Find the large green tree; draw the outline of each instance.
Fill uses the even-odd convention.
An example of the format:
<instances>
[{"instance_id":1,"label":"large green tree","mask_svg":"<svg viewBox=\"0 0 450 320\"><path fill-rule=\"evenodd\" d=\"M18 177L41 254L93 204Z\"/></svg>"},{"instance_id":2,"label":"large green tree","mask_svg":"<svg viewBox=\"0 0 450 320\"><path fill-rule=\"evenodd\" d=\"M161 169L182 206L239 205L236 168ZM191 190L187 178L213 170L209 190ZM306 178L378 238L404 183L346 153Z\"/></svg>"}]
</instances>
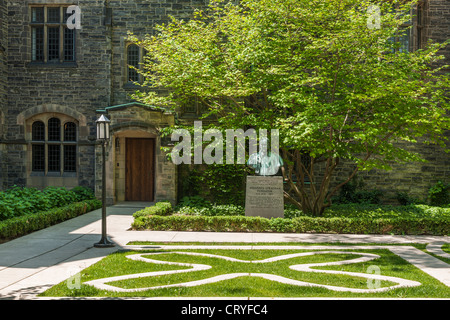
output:
<instances>
[{"instance_id":1,"label":"large green tree","mask_svg":"<svg viewBox=\"0 0 450 320\"><path fill-rule=\"evenodd\" d=\"M408 53L401 49L398 39L406 30L403 25L412 18L408 13L413 1L386 1L376 4L363 0L241 0L238 5L233 1L212 1L208 9L195 11L193 18L187 21L172 19L170 23L156 27L156 34L141 40L130 34L131 39L148 50L144 66L141 71L145 77L144 89L135 94L135 98L145 103L165 107L176 107L194 96L206 106L208 112L217 116L217 125L222 128L251 128L279 129L281 154L285 163L283 174L287 184L284 197L304 211L319 215L331 204L331 197L360 170L369 170L374 168L389 169L392 163L420 160L420 156L407 150L401 142L416 143L418 138L424 138L427 143L435 143L445 147L445 135L449 122L447 117L449 76L443 73L438 51L448 43L440 44L428 43L426 48ZM354 162L355 168L345 181L335 186L330 185L334 172L344 160ZM301 161L304 154L309 155L308 162ZM161 94L161 88L169 89Z\"/></svg>"}]
</instances>

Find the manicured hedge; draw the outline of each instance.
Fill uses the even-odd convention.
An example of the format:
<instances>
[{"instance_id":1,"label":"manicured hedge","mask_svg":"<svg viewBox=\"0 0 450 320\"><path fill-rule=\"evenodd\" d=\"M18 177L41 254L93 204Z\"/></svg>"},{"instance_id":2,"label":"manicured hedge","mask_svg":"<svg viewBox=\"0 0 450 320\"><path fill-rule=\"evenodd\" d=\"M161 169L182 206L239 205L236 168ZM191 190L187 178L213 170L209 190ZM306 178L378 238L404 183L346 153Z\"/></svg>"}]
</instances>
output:
<instances>
[{"instance_id":1,"label":"manicured hedge","mask_svg":"<svg viewBox=\"0 0 450 320\"><path fill-rule=\"evenodd\" d=\"M303 216L290 219L284 218L274 218L270 219L259 217L233 216L200 216L178 215L165 216L155 215L142 215L136 217L132 225L133 230L163 230L186 231L217 231L252 232L282 232L305 233L330 233L353 234L406 234L429 235L450 235L450 219L443 217L424 217L420 218L402 217L372 219L374 218L336 217L313 217Z\"/></svg>"},{"instance_id":2,"label":"manicured hedge","mask_svg":"<svg viewBox=\"0 0 450 320\"><path fill-rule=\"evenodd\" d=\"M148 207L145 208L134 213L133 216L135 218L142 216L157 215L168 215L172 213L173 209L171 203L167 201L160 201L162 202L157 202L154 206Z\"/></svg>"},{"instance_id":3,"label":"manicured hedge","mask_svg":"<svg viewBox=\"0 0 450 320\"><path fill-rule=\"evenodd\" d=\"M66 206L36 213L16 217L2 221L0 221L0 239L9 239L27 234L28 233L42 229L66 220L70 219L101 207L101 201L95 199L93 200L87 200L70 204Z\"/></svg>"}]
</instances>

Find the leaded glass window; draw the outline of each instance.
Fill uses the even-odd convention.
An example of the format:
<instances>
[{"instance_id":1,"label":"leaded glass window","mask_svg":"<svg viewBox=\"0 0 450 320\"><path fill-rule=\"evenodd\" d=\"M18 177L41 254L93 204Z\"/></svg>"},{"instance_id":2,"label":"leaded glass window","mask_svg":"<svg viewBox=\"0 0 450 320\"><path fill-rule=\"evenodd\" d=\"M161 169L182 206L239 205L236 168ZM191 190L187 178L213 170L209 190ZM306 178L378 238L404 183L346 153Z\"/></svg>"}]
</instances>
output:
<instances>
[{"instance_id":1,"label":"leaded glass window","mask_svg":"<svg viewBox=\"0 0 450 320\"><path fill-rule=\"evenodd\" d=\"M48 147L48 171L51 172L56 172L60 171L61 153L60 148L62 147L58 144L54 145L55 144L49 144Z\"/></svg>"},{"instance_id":2,"label":"leaded glass window","mask_svg":"<svg viewBox=\"0 0 450 320\"><path fill-rule=\"evenodd\" d=\"M31 60L34 62L54 63L75 62L75 30L67 28L67 19L72 15L67 13L67 7L50 5L48 6L31 7L31 19L30 23L31 31Z\"/></svg>"},{"instance_id":3,"label":"leaded glass window","mask_svg":"<svg viewBox=\"0 0 450 320\"><path fill-rule=\"evenodd\" d=\"M43 121L39 120L34 121L31 126L31 167L33 172L39 172L45 175L50 172L53 176L56 174L73 173L77 172L77 124L72 121L67 121L67 117L62 116L61 119L54 116ZM45 115L41 117L45 120Z\"/></svg>"},{"instance_id":4,"label":"leaded glass window","mask_svg":"<svg viewBox=\"0 0 450 320\"><path fill-rule=\"evenodd\" d=\"M45 124L41 121L35 121L32 125L32 140L35 141L45 141Z\"/></svg>"},{"instance_id":5,"label":"leaded glass window","mask_svg":"<svg viewBox=\"0 0 450 320\"><path fill-rule=\"evenodd\" d=\"M48 122L48 140L51 141L60 141L61 139L61 131L60 127L61 127L60 123L61 123L59 119L57 118L50 118Z\"/></svg>"},{"instance_id":6,"label":"leaded glass window","mask_svg":"<svg viewBox=\"0 0 450 320\"><path fill-rule=\"evenodd\" d=\"M33 144L32 147L32 171L39 172L43 172L45 169L45 145L43 144Z\"/></svg>"},{"instance_id":7,"label":"leaded glass window","mask_svg":"<svg viewBox=\"0 0 450 320\"><path fill-rule=\"evenodd\" d=\"M48 30L48 60L49 62L54 61L58 61L59 63L59 51L60 37L59 32L60 30L57 26L56 28L52 27L51 28L47 28Z\"/></svg>"},{"instance_id":8,"label":"leaded glass window","mask_svg":"<svg viewBox=\"0 0 450 320\"><path fill-rule=\"evenodd\" d=\"M67 172L76 172L76 146L74 145L64 145L64 171Z\"/></svg>"},{"instance_id":9,"label":"leaded glass window","mask_svg":"<svg viewBox=\"0 0 450 320\"><path fill-rule=\"evenodd\" d=\"M133 44L128 46L127 53L128 75L128 81L131 82L135 82L139 81L139 75L136 69L139 69L140 56L139 55L139 47Z\"/></svg>"}]
</instances>

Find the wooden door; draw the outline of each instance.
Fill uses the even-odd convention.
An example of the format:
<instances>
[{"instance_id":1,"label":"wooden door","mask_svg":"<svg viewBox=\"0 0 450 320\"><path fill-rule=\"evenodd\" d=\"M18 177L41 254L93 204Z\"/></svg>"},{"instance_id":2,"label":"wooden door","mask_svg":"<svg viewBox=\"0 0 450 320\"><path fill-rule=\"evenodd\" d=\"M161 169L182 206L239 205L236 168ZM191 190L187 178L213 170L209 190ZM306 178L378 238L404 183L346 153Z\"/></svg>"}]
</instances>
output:
<instances>
[{"instance_id":1,"label":"wooden door","mask_svg":"<svg viewBox=\"0 0 450 320\"><path fill-rule=\"evenodd\" d=\"M155 140L148 138L126 138L126 162L125 183L126 187L125 194L125 199L128 201L154 201L154 152Z\"/></svg>"}]
</instances>

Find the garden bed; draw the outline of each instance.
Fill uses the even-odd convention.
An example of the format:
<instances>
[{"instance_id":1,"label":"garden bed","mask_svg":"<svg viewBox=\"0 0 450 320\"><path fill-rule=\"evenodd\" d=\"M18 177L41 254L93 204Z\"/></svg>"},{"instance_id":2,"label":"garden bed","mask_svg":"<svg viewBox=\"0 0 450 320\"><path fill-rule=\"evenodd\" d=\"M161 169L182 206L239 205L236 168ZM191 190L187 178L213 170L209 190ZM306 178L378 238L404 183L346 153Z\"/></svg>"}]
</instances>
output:
<instances>
[{"instance_id":1,"label":"garden bed","mask_svg":"<svg viewBox=\"0 0 450 320\"><path fill-rule=\"evenodd\" d=\"M69 190L62 188L49 187L41 191L33 188L25 188L16 187L0 192L0 243L50 226L75 217L101 207L101 202L95 198L91 190L81 187L79 187Z\"/></svg>"},{"instance_id":2,"label":"garden bed","mask_svg":"<svg viewBox=\"0 0 450 320\"><path fill-rule=\"evenodd\" d=\"M174 211L167 208L168 202L162 202L154 206L139 211L134 214L135 219L131 226L133 230L188 231L277 232L308 233L372 234L429 235L450 235L450 207L435 207L424 205L392 206L370 205L338 205L326 210L323 217L311 217L298 210L289 207L285 208L285 218L276 218L248 217L244 215L243 207L237 206L181 207L177 207Z\"/></svg>"},{"instance_id":3,"label":"garden bed","mask_svg":"<svg viewBox=\"0 0 450 320\"><path fill-rule=\"evenodd\" d=\"M86 200L62 207L27 215L12 218L0 222L0 241L4 241L25 235L31 232L40 230L64 221L78 216L99 208L101 207L101 202L98 200Z\"/></svg>"}]
</instances>

